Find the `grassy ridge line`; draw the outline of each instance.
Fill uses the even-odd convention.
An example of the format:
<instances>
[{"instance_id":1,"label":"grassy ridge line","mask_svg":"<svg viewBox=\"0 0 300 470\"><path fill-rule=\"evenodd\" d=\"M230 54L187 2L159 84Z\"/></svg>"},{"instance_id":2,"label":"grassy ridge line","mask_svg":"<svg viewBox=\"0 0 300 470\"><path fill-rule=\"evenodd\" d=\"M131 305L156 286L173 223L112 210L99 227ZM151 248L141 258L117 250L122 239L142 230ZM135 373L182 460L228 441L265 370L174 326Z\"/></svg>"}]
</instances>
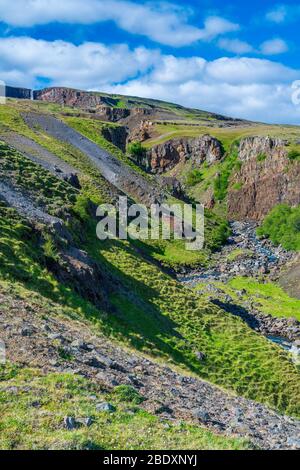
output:
<instances>
[{"instance_id":1,"label":"grassy ridge line","mask_svg":"<svg viewBox=\"0 0 300 470\"><path fill-rule=\"evenodd\" d=\"M21 112L26 111L22 107L18 108L15 102L8 105L0 106L0 138L2 133L12 132L18 133L34 141L61 159L75 168L80 172L79 177L81 184L84 188L84 192L88 193L91 200L97 199L98 202L101 193L101 202L107 202L110 192L110 186L102 176L98 169L95 167L87 156L72 146L56 139L49 135L41 129L37 129L33 130L27 126L21 116ZM48 107L42 107L43 111L47 111ZM31 111L36 111L35 106Z\"/></svg>"},{"instance_id":2,"label":"grassy ridge line","mask_svg":"<svg viewBox=\"0 0 300 470\"><path fill-rule=\"evenodd\" d=\"M38 203L42 206L46 206L48 213L52 215L57 215L63 208L67 209L72 207L76 200L78 193L74 188L63 181L53 176L47 171L32 162L0 140L0 175L3 179L13 183L17 187L36 197L38 193Z\"/></svg>"},{"instance_id":3,"label":"grassy ridge line","mask_svg":"<svg viewBox=\"0 0 300 470\"><path fill-rule=\"evenodd\" d=\"M155 132L158 136L143 142L145 147L150 148L155 145L163 143L171 139L184 138L193 138L198 137L204 134L209 134L222 142L225 151L229 150L234 141L239 140L244 137L259 136L267 136L269 135L280 138L290 140L295 143L300 137L300 130L299 126L284 126L274 125L254 124L247 126L239 127L225 128L206 126L188 126L172 124L157 124L155 127Z\"/></svg>"},{"instance_id":4,"label":"grassy ridge line","mask_svg":"<svg viewBox=\"0 0 300 470\"><path fill-rule=\"evenodd\" d=\"M238 450L251 448L245 440L220 436L196 426L185 423L172 423L164 421L142 409L138 394L126 386L118 387L111 393L104 392L86 379L66 374L53 374L44 375L38 370L0 366L0 413L1 417L0 450L35 450L40 449L79 450L83 449L94 450L157 450L161 449L172 450L198 449L203 450ZM90 428L83 426L71 431L63 428L64 416L73 416L93 418ZM100 412L96 411L96 403L108 401L115 407L115 413ZM12 394L4 390L15 386L16 393ZM39 403L38 407L30 404ZM94 399L89 398L93 395Z\"/></svg>"}]
</instances>

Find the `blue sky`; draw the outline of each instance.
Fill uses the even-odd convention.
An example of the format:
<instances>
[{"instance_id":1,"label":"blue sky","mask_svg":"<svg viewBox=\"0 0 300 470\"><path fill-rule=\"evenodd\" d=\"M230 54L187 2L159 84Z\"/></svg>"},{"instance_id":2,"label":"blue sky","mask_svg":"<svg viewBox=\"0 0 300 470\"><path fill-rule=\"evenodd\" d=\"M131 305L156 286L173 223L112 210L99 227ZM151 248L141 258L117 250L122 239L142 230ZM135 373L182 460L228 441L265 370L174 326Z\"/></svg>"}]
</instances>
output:
<instances>
[{"instance_id":1,"label":"blue sky","mask_svg":"<svg viewBox=\"0 0 300 470\"><path fill-rule=\"evenodd\" d=\"M269 122L282 122L300 124L300 107L291 95L297 93L291 86L295 81L300 80L300 64L298 32L300 23L300 3L288 0L283 2L253 0L247 4L240 1L202 0L155 2L129 0L13 0L0 0L0 79L9 84L29 87L62 86L122 93L157 98L233 116Z\"/></svg>"}]
</instances>

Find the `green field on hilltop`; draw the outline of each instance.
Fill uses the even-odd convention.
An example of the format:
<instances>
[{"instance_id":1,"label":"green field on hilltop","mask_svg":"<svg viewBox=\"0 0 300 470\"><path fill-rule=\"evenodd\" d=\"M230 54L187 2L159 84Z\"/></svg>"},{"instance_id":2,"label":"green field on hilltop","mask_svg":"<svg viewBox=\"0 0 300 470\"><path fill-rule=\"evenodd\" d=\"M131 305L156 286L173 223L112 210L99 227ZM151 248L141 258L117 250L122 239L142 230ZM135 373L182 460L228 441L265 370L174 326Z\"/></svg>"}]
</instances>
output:
<instances>
[{"instance_id":1,"label":"green field on hilltop","mask_svg":"<svg viewBox=\"0 0 300 470\"><path fill-rule=\"evenodd\" d=\"M258 136L266 136L270 135L276 137L289 140L292 142L296 142L300 137L300 131L299 127L295 126L265 125L263 124L255 124L239 126L226 127L208 126L202 125L196 126L170 124L166 123L167 124L157 124L155 127L155 134L158 135L144 142L144 146L149 148L155 145L163 143L171 139L184 138L193 138L198 137L204 134L209 134L221 141L226 152L228 151L233 142L245 137Z\"/></svg>"}]
</instances>

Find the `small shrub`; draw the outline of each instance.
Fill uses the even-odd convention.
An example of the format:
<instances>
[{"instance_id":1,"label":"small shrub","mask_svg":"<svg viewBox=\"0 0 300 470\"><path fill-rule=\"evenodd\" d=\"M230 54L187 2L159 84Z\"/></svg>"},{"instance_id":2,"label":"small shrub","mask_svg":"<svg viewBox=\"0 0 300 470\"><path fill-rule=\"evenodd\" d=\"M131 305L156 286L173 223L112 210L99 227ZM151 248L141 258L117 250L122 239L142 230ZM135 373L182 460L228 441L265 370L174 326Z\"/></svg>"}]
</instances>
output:
<instances>
[{"instance_id":1,"label":"small shrub","mask_svg":"<svg viewBox=\"0 0 300 470\"><path fill-rule=\"evenodd\" d=\"M240 182L236 183L232 186L232 188L233 190L238 191L242 188L243 184Z\"/></svg>"},{"instance_id":2,"label":"small shrub","mask_svg":"<svg viewBox=\"0 0 300 470\"><path fill-rule=\"evenodd\" d=\"M293 161L298 160L300 159L300 150L296 149L293 149L288 152L288 156L289 160Z\"/></svg>"},{"instance_id":3,"label":"small shrub","mask_svg":"<svg viewBox=\"0 0 300 470\"><path fill-rule=\"evenodd\" d=\"M277 206L270 212L257 232L259 236L269 237L273 243L277 245L281 244L286 250L300 250L300 206L292 208L284 204L282 204Z\"/></svg>"},{"instance_id":4,"label":"small shrub","mask_svg":"<svg viewBox=\"0 0 300 470\"><path fill-rule=\"evenodd\" d=\"M257 160L258 162L262 162L266 160L267 156L265 153L262 152L257 155Z\"/></svg>"},{"instance_id":5,"label":"small shrub","mask_svg":"<svg viewBox=\"0 0 300 470\"><path fill-rule=\"evenodd\" d=\"M58 260L58 253L57 248L54 241L50 235L46 233L44 237L45 241L43 245L43 249L44 255L48 258L52 259L56 261Z\"/></svg>"},{"instance_id":6,"label":"small shrub","mask_svg":"<svg viewBox=\"0 0 300 470\"><path fill-rule=\"evenodd\" d=\"M146 150L142 145L140 142L131 142L133 143L129 144L127 149L129 156L140 164L141 163L142 163L146 155Z\"/></svg>"},{"instance_id":7,"label":"small shrub","mask_svg":"<svg viewBox=\"0 0 300 470\"><path fill-rule=\"evenodd\" d=\"M121 386L116 386L114 390L114 396L121 401L128 402L132 403L136 405L141 404L145 399L138 393L134 387L125 385L119 385Z\"/></svg>"},{"instance_id":8,"label":"small shrub","mask_svg":"<svg viewBox=\"0 0 300 470\"><path fill-rule=\"evenodd\" d=\"M198 169L194 169L187 175L186 180L186 184L189 186L194 186L203 181L203 176L202 172Z\"/></svg>"}]
</instances>

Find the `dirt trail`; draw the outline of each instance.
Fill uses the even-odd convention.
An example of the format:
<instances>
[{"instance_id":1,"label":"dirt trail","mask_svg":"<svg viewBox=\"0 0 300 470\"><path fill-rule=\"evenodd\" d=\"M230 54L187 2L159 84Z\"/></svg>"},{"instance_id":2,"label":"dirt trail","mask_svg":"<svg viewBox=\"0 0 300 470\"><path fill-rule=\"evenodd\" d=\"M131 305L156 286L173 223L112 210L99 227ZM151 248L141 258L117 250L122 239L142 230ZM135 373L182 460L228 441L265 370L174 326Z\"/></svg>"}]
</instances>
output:
<instances>
[{"instance_id":1,"label":"dirt trail","mask_svg":"<svg viewBox=\"0 0 300 470\"><path fill-rule=\"evenodd\" d=\"M112 184L118 189L136 199L147 204L160 200L162 196L157 188L140 175L121 162L115 157L58 119L52 116L33 113L25 113L23 117L28 126L34 130L39 127L53 137L59 140L72 145L86 155L100 171L104 178Z\"/></svg>"}]
</instances>

